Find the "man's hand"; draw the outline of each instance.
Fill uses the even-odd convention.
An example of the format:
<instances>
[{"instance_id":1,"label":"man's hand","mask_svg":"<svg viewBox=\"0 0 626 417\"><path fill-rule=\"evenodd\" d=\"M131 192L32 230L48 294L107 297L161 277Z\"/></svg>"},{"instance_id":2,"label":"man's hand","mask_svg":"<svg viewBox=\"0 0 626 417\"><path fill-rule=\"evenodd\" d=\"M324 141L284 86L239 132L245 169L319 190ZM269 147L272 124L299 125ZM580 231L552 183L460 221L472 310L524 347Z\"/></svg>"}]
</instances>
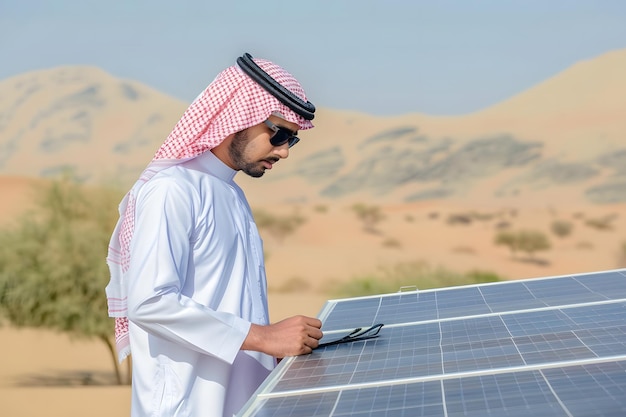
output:
<instances>
[{"instance_id":1,"label":"man's hand","mask_svg":"<svg viewBox=\"0 0 626 417\"><path fill-rule=\"evenodd\" d=\"M286 356L294 356L311 353L313 349L317 347L323 335L321 328L322 323L319 319L303 316L295 316L286 319L274 324L264 326L252 324L249 333L240 349L247 350L259 351L273 356L278 358L282 358Z\"/></svg>"}]
</instances>

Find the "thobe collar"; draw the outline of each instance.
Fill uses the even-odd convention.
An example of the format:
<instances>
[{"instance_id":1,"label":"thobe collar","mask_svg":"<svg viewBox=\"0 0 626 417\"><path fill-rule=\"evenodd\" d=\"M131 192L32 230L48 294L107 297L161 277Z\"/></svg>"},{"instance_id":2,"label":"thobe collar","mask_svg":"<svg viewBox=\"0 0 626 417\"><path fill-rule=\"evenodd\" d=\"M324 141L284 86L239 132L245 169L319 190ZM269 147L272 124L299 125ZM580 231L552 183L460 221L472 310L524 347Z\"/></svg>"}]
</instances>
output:
<instances>
[{"instance_id":1,"label":"thobe collar","mask_svg":"<svg viewBox=\"0 0 626 417\"><path fill-rule=\"evenodd\" d=\"M185 163L186 166L192 169L196 169L200 171L208 173L226 182L230 183L234 183L234 176L236 175L237 171L231 168L222 161L210 151L207 151L202 154Z\"/></svg>"}]
</instances>

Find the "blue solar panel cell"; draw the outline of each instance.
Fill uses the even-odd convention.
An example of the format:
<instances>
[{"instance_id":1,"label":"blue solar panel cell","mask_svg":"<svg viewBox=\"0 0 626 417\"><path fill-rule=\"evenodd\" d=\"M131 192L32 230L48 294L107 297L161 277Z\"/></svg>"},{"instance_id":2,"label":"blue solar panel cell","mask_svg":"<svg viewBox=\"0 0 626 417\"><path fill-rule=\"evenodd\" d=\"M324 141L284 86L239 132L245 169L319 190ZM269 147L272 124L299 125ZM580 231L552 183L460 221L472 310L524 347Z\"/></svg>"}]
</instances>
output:
<instances>
[{"instance_id":1,"label":"blue solar panel cell","mask_svg":"<svg viewBox=\"0 0 626 417\"><path fill-rule=\"evenodd\" d=\"M504 285L486 285L479 288L482 294L492 312L502 312L528 309L545 307L547 305L529 291L524 283L511 282Z\"/></svg>"},{"instance_id":2,"label":"blue solar panel cell","mask_svg":"<svg viewBox=\"0 0 626 417\"><path fill-rule=\"evenodd\" d=\"M386 297L381 299L380 307L374 319L375 323L395 324L435 320L438 318L438 314L436 297L436 293L432 292L411 292L409 293L402 293L392 297Z\"/></svg>"},{"instance_id":3,"label":"blue solar panel cell","mask_svg":"<svg viewBox=\"0 0 626 417\"><path fill-rule=\"evenodd\" d=\"M528 312L510 315L503 315L502 319L512 337L539 335L541 334L568 331L575 329L576 325L564 313L559 310L549 310L543 311Z\"/></svg>"},{"instance_id":4,"label":"blue solar panel cell","mask_svg":"<svg viewBox=\"0 0 626 417\"><path fill-rule=\"evenodd\" d=\"M523 366L524 362L516 346L512 340L508 339L502 339L483 342L481 341L469 343L442 346L444 373L447 374L461 372L475 371L481 369L505 368L519 366Z\"/></svg>"},{"instance_id":5,"label":"blue solar panel cell","mask_svg":"<svg viewBox=\"0 0 626 417\"><path fill-rule=\"evenodd\" d=\"M339 395L338 391L329 393L313 394L297 396L279 397L272 398L265 400L259 404L253 415L256 417L273 417L294 416L326 417L331 415L334 405Z\"/></svg>"},{"instance_id":6,"label":"blue solar panel cell","mask_svg":"<svg viewBox=\"0 0 626 417\"><path fill-rule=\"evenodd\" d=\"M612 362L548 369L542 371L556 395L563 402L564 406L572 416L626 416L626 361L620 362Z\"/></svg>"},{"instance_id":7,"label":"blue solar panel cell","mask_svg":"<svg viewBox=\"0 0 626 417\"><path fill-rule=\"evenodd\" d=\"M592 327L596 328L611 327L626 323L626 303L610 303L590 306L565 309L563 311L568 318L580 328L587 328Z\"/></svg>"},{"instance_id":8,"label":"blue solar panel cell","mask_svg":"<svg viewBox=\"0 0 626 417\"><path fill-rule=\"evenodd\" d=\"M597 357L573 332L561 332L551 334L520 337L513 339L516 345L523 358L525 364L529 365Z\"/></svg>"},{"instance_id":9,"label":"blue solar panel cell","mask_svg":"<svg viewBox=\"0 0 626 417\"><path fill-rule=\"evenodd\" d=\"M326 387L340 384L369 382L384 379L393 379L442 374L442 356L440 348L440 340L439 325L431 323L418 326L394 327L386 329L387 336L360 342L329 346L316 351L308 356L300 357L291 366L290 370L277 384L274 391L294 389L309 389L315 387Z\"/></svg>"},{"instance_id":10,"label":"blue solar panel cell","mask_svg":"<svg viewBox=\"0 0 626 417\"><path fill-rule=\"evenodd\" d=\"M365 389L343 391L332 416L385 416L389 417L438 416L444 417L440 382L428 382L420 384L384 386Z\"/></svg>"},{"instance_id":11,"label":"blue solar panel cell","mask_svg":"<svg viewBox=\"0 0 626 417\"><path fill-rule=\"evenodd\" d=\"M464 320L456 320L440 322L441 336L441 344L444 345L456 343L466 343L475 341L496 340L512 336L501 318L497 316L488 316L486 317L475 318Z\"/></svg>"},{"instance_id":12,"label":"blue solar panel cell","mask_svg":"<svg viewBox=\"0 0 626 417\"><path fill-rule=\"evenodd\" d=\"M567 277L558 279L538 279L526 282L525 284L531 293L538 299L548 305L564 305L598 301L602 301L608 299L604 296L592 291L576 279Z\"/></svg>"},{"instance_id":13,"label":"blue solar panel cell","mask_svg":"<svg viewBox=\"0 0 626 417\"><path fill-rule=\"evenodd\" d=\"M609 357L623 354L626 350L626 325L619 325L615 327L605 328L598 328L584 329L576 332L577 337L599 357Z\"/></svg>"},{"instance_id":14,"label":"blue solar panel cell","mask_svg":"<svg viewBox=\"0 0 626 417\"><path fill-rule=\"evenodd\" d=\"M564 417L569 416L551 392L548 385L538 372L523 372L519 373L513 373L462 378L443 381L444 387L447 413L448 417L483 416L519 416Z\"/></svg>"},{"instance_id":15,"label":"blue solar panel cell","mask_svg":"<svg viewBox=\"0 0 626 417\"><path fill-rule=\"evenodd\" d=\"M576 277L576 280L595 293L599 294L608 299L615 299L626 298L626 274L622 271L612 271L603 273L590 274Z\"/></svg>"},{"instance_id":16,"label":"blue solar panel cell","mask_svg":"<svg viewBox=\"0 0 626 417\"><path fill-rule=\"evenodd\" d=\"M359 299L340 301L332 304L332 308L329 314L324 320L324 331L330 331L368 325L373 325L381 302L379 298L366 298ZM354 327L355 318L359 318L359 325Z\"/></svg>"},{"instance_id":17,"label":"blue solar panel cell","mask_svg":"<svg viewBox=\"0 0 626 417\"><path fill-rule=\"evenodd\" d=\"M436 299L438 315L438 319L446 318L477 315L491 312L478 287L470 287L468 288L459 288L452 290L444 290L437 293Z\"/></svg>"}]
</instances>

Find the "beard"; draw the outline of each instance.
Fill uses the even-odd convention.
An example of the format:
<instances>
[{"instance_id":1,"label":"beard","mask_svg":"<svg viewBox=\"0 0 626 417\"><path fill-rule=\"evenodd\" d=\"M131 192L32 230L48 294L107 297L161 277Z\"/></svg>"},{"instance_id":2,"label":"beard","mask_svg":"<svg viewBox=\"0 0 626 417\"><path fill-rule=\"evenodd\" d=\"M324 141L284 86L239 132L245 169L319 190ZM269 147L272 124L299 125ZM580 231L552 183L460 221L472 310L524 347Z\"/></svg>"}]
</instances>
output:
<instances>
[{"instance_id":1,"label":"beard","mask_svg":"<svg viewBox=\"0 0 626 417\"><path fill-rule=\"evenodd\" d=\"M258 161L252 162L247 159L245 154L247 145L250 139L247 130L248 129L235 133L234 138L229 147L229 155L236 168L242 171L248 175L257 178L263 176L265 172L265 168Z\"/></svg>"}]
</instances>

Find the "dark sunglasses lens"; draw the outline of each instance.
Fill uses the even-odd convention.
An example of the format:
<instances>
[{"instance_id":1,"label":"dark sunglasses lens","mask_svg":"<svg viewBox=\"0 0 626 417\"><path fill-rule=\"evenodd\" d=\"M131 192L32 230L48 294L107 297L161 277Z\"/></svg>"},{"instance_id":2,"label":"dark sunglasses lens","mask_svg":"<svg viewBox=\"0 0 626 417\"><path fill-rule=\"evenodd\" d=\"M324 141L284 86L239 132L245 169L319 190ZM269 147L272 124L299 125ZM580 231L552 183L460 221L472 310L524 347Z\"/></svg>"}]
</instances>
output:
<instances>
[{"instance_id":1,"label":"dark sunglasses lens","mask_svg":"<svg viewBox=\"0 0 626 417\"><path fill-rule=\"evenodd\" d=\"M299 142L299 138L296 136L291 136L289 140L289 148L290 148L295 145L295 144Z\"/></svg>"},{"instance_id":2,"label":"dark sunglasses lens","mask_svg":"<svg viewBox=\"0 0 626 417\"><path fill-rule=\"evenodd\" d=\"M290 147L297 143L300 140L289 131L285 129L279 128L276 132L270 139L270 143L274 146L281 146L288 142Z\"/></svg>"}]
</instances>

